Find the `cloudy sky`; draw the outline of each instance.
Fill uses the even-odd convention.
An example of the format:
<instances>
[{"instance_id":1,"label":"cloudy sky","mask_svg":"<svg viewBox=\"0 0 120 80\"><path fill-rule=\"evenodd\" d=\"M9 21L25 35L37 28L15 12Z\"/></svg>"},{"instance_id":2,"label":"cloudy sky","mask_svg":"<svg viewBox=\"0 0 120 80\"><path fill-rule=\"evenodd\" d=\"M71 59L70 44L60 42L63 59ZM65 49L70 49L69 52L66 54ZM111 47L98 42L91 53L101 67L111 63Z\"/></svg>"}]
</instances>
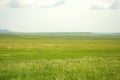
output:
<instances>
[{"instance_id":1,"label":"cloudy sky","mask_svg":"<svg viewBox=\"0 0 120 80\"><path fill-rule=\"evenodd\" d=\"M7 29L12 31L27 32L120 32L120 0L0 0L0 29Z\"/></svg>"}]
</instances>

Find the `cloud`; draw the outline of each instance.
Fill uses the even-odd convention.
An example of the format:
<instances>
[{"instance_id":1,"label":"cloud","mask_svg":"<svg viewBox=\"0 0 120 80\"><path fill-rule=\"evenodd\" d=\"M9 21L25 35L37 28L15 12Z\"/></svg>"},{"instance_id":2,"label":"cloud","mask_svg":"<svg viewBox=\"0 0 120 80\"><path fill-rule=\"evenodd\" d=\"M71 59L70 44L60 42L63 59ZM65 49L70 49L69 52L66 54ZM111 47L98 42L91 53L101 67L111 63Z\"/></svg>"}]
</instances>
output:
<instances>
[{"instance_id":1,"label":"cloud","mask_svg":"<svg viewBox=\"0 0 120 80\"><path fill-rule=\"evenodd\" d=\"M68 1L70 2L71 1L77 2L76 3L77 4L73 5L74 3L72 2L71 5L72 6L74 6L78 5L82 7L89 8L85 6L91 5L91 8L94 9L120 9L120 0L90 0L92 1L85 0L87 1L81 0L0 0L0 7L4 7L15 8L19 8L34 7L47 8L56 7L60 6L64 4ZM81 5L83 4L88 4L86 5ZM92 2L92 6L91 4Z\"/></svg>"},{"instance_id":2,"label":"cloud","mask_svg":"<svg viewBox=\"0 0 120 80\"><path fill-rule=\"evenodd\" d=\"M94 9L120 9L120 0L95 0L95 2L94 0L91 8Z\"/></svg>"},{"instance_id":3,"label":"cloud","mask_svg":"<svg viewBox=\"0 0 120 80\"><path fill-rule=\"evenodd\" d=\"M66 0L0 0L0 7L6 7L17 8L30 7L39 7L43 8L56 7L61 5L65 3L66 2L68 1Z\"/></svg>"},{"instance_id":4,"label":"cloud","mask_svg":"<svg viewBox=\"0 0 120 80\"><path fill-rule=\"evenodd\" d=\"M16 8L25 7L31 6L31 4L26 0L11 0L7 6L10 7Z\"/></svg>"},{"instance_id":5,"label":"cloud","mask_svg":"<svg viewBox=\"0 0 120 80\"><path fill-rule=\"evenodd\" d=\"M48 8L53 7L57 7L67 2L69 0L61 0L57 1L53 4L42 6L42 8Z\"/></svg>"},{"instance_id":6,"label":"cloud","mask_svg":"<svg viewBox=\"0 0 120 80\"><path fill-rule=\"evenodd\" d=\"M111 9L120 9L120 0L118 0L114 1L115 2L111 5Z\"/></svg>"}]
</instances>

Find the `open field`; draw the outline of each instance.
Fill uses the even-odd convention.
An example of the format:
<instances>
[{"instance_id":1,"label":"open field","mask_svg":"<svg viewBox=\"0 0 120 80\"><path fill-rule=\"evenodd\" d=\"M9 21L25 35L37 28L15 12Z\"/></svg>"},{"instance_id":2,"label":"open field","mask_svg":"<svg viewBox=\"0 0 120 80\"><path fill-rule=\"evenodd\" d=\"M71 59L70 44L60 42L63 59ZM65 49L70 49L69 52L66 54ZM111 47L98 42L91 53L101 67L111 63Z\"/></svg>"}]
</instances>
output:
<instances>
[{"instance_id":1,"label":"open field","mask_svg":"<svg viewBox=\"0 0 120 80\"><path fill-rule=\"evenodd\" d=\"M35 33L37 34L27 33L0 33L0 80L120 80L120 34L108 34L78 33L39 33L41 34Z\"/></svg>"}]
</instances>

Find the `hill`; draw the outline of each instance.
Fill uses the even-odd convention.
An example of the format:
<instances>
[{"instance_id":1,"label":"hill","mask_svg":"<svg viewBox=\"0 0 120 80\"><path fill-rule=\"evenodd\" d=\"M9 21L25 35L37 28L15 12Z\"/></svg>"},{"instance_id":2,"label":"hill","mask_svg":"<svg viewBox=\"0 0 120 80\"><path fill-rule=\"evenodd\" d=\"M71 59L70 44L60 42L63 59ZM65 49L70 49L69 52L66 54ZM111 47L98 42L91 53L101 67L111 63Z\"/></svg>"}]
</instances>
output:
<instances>
[{"instance_id":1,"label":"hill","mask_svg":"<svg viewBox=\"0 0 120 80\"><path fill-rule=\"evenodd\" d=\"M9 30L5 29L0 29L0 33L2 33L11 32Z\"/></svg>"}]
</instances>

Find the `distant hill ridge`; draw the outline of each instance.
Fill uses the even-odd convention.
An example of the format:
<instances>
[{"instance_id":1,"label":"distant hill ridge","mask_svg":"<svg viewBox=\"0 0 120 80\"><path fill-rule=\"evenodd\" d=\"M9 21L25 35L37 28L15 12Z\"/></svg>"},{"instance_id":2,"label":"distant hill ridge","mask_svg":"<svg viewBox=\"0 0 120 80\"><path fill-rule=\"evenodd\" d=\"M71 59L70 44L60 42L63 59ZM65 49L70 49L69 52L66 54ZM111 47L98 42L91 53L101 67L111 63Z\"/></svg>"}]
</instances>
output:
<instances>
[{"instance_id":1,"label":"distant hill ridge","mask_svg":"<svg viewBox=\"0 0 120 80\"><path fill-rule=\"evenodd\" d=\"M1 34L2 33L7 32L11 32L9 30L5 29L0 29Z\"/></svg>"}]
</instances>

